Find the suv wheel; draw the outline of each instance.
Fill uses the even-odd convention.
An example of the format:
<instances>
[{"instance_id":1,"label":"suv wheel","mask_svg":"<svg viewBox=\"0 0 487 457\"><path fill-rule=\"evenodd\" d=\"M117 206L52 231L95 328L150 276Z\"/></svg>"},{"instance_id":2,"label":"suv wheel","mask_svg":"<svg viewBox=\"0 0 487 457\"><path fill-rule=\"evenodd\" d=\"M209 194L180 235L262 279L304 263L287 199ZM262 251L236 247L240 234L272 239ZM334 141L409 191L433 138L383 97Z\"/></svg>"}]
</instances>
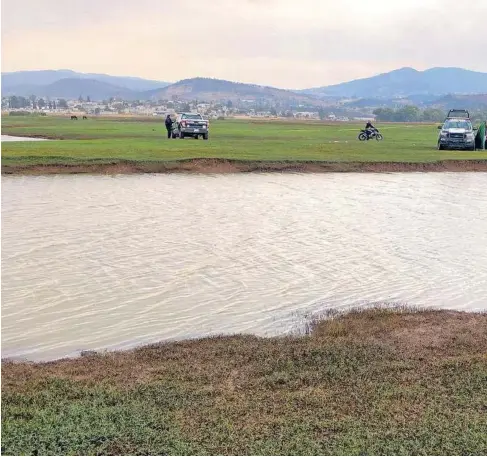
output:
<instances>
[{"instance_id":1,"label":"suv wheel","mask_svg":"<svg viewBox=\"0 0 487 457\"><path fill-rule=\"evenodd\" d=\"M209 136L209 134L207 133L203 135L203 139L206 140L208 140Z\"/></svg>"}]
</instances>

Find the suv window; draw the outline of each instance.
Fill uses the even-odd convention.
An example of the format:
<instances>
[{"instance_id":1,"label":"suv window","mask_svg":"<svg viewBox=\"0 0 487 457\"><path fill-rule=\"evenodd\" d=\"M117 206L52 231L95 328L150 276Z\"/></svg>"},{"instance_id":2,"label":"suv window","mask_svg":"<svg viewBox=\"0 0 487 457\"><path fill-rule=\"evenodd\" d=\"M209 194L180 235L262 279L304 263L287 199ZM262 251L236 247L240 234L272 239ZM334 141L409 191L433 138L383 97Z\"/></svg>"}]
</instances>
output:
<instances>
[{"instance_id":1,"label":"suv window","mask_svg":"<svg viewBox=\"0 0 487 457\"><path fill-rule=\"evenodd\" d=\"M181 119L199 120L203 119L201 118L203 117L199 114L182 114Z\"/></svg>"},{"instance_id":2,"label":"suv window","mask_svg":"<svg viewBox=\"0 0 487 457\"><path fill-rule=\"evenodd\" d=\"M459 120L448 120L450 121L446 121L443 127L443 129L459 128L460 129L472 130L472 125L469 121Z\"/></svg>"}]
</instances>

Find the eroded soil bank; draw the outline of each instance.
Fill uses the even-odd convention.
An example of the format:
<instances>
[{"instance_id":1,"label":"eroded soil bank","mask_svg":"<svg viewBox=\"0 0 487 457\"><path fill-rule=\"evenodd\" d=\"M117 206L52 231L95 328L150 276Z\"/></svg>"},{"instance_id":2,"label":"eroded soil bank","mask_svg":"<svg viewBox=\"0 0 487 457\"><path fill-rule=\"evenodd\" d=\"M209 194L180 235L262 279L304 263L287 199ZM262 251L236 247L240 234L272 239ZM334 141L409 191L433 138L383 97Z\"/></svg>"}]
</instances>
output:
<instances>
[{"instance_id":1,"label":"eroded soil bank","mask_svg":"<svg viewBox=\"0 0 487 457\"><path fill-rule=\"evenodd\" d=\"M158 162L126 161L116 161L109 163L47 164L10 164L2 166L2 174L19 175L79 174L123 174L146 173L228 173L275 172L317 173L335 172L371 172L375 173L390 172L487 172L487 160L449 160L434 162L305 162L295 161L281 162L247 161L220 159L189 159L187 160Z\"/></svg>"}]
</instances>

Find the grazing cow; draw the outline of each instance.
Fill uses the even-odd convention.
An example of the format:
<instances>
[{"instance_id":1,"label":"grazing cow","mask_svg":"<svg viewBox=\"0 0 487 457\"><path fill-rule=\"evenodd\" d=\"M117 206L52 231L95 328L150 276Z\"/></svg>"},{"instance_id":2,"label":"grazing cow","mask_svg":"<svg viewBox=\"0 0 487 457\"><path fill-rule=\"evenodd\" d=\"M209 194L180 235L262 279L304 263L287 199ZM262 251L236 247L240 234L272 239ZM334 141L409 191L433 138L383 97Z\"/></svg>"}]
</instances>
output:
<instances>
[{"instance_id":1,"label":"grazing cow","mask_svg":"<svg viewBox=\"0 0 487 457\"><path fill-rule=\"evenodd\" d=\"M88 119L86 115L84 115L83 118L83 120L87 119L86 120Z\"/></svg>"},{"instance_id":2,"label":"grazing cow","mask_svg":"<svg viewBox=\"0 0 487 457\"><path fill-rule=\"evenodd\" d=\"M78 117L74 115L72 115L71 118L71 120L78 120Z\"/></svg>"}]
</instances>

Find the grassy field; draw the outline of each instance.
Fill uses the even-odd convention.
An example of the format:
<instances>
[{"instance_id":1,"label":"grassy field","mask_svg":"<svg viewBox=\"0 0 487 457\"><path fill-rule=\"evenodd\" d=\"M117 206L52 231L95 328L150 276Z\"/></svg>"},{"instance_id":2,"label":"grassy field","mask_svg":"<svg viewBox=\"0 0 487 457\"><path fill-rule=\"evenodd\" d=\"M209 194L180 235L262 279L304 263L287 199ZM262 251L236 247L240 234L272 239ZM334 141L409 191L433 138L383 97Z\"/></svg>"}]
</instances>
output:
<instances>
[{"instance_id":1,"label":"grassy field","mask_svg":"<svg viewBox=\"0 0 487 457\"><path fill-rule=\"evenodd\" d=\"M208 158L248 161L286 162L291 161L366 162L410 162L423 163L447 160L487 160L487 151L461 152L436 150L437 129L435 125L391 125L378 126L386 139L380 143L375 141L359 142L356 137L362 125L339 123L331 125L315 122L244 121L230 120L211 122L210 141L189 139L181 140L167 140L162 119L115 119L93 118L76 121L60 117L6 117L2 118L2 134L43 137L59 139L63 141L8 143L2 143L2 161L4 166L60 165L129 162L161 162Z\"/></svg>"},{"instance_id":2,"label":"grassy field","mask_svg":"<svg viewBox=\"0 0 487 457\"><path fill-rule=\"evenodd\" d=\"M2 454L30 455L103 454L140 455L205 455L303 455L324 454L371 455L484 455L487 449L487 315L444 311L380 310L350 313L332 320L317 321L307 336L260 338L249 336L222 337L152 346L132 351L89 356L43 364L2 362Z\"/></svg>"}]
</instances>

